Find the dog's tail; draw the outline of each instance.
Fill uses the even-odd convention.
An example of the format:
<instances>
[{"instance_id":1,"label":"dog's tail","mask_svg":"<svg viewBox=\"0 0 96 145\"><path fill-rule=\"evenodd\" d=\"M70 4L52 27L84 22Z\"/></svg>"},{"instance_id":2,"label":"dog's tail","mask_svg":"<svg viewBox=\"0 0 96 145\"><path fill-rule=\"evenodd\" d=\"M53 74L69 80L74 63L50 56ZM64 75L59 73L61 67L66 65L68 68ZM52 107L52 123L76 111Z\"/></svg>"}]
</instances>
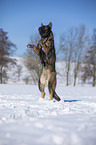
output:
<instances>
[{"instance_id":1,"label":"dog's tail","mask_svg":"<svg viewBox=\"0 0 96 145\"><path fill-rule=\"evenodd\" d=\"M60 101L61 100L59 96L57 95L55 91L53 93L53 98L57 100L58 101Z\"/></svg>"}]
</instances>

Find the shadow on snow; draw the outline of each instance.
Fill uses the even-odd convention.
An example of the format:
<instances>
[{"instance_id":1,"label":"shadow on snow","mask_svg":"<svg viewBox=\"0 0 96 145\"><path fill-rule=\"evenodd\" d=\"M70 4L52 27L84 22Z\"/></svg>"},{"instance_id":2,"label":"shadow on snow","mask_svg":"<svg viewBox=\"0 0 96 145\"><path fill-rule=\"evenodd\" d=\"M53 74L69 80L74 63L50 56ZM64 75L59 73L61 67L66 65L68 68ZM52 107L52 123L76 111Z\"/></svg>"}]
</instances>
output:
<instances>
[{"instance_id":1,"label":"shadow on snow","mask_svg":"<svg viewBox=\"0 0 96 145\"><path fill-rule=\"evenodd\" d=\"M77 102L82 100L64 100L64 102Z\"/></svg>"}]
</instances>

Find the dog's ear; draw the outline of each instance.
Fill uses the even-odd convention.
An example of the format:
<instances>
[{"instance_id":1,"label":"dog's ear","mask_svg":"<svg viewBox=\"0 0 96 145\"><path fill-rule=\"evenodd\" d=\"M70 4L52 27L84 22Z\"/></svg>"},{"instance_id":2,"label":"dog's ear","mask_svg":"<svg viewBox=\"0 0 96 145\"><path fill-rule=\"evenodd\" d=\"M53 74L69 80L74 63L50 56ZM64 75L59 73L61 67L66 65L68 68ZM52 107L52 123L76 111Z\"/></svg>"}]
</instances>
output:
<instances>
[{"instance_id":1,"label":"dog's ear","mask_svg":"<svg viewBox=\"0 0 96 145\"><path fill-rule=\"evenodd\" d=\"M43 26L42 22L41 24L41 28Z\"/></svg>"},{"instance_id":2,"label":"dog's ear","mask_svg":"<svg viewBox=\"0 0 96 145\"><path fill-rule=\"evenodd\" d=\"M51 23L50 21L49 26L52 30L52 22Z\"/></svg>"}]
</instances>

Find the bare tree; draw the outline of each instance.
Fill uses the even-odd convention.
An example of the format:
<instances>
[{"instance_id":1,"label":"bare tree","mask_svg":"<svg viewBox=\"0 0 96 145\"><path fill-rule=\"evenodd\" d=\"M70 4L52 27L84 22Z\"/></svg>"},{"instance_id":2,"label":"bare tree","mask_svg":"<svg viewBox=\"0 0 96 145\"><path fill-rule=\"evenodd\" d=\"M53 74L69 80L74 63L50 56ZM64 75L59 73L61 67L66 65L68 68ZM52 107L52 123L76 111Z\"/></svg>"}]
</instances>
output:
<instances>
[{"instance_id":1,"label":"bare tree","mask_svg":"<svg viewBox=\"0 0 96 145\"><path fill-rule=\"evenodd\" d=\"M20 79L22 71L22 66L21 65L17 65L17 69L16 73L18 78L18 81L20 81Z\"/></svg>"},{"instance_id":2,"label":"bare tree","mask_svg":"<svg viewBox=\"0 0 96 145\"><path fill-rule=\"evenodd\" d=\"M83 71L82 79L85 83L86 80L88 80L92 79L93 81L92 86L93 84L93 88L95 86L96 82L96 29L94 29L91 42L92 42L88 50L85 55L84 60L85 66L84 64L83 68L82 72Z\"/></svg>"},{"instance_id":3,"label":"bare tree","mask_svg":"<svg viewBox=\"0 0 96 145\"><path fill-rule=\"evenodd\" d=\"M66 64L65 70L66 76L66 83L67 87L69 85L69 81L70 71L71 69L74 70L74 77L73 75L74 81L74 85L75 87L76 83L77 76L79 76L80 67L82 60L85 49L87 47L87 43L89 39L89 35L87 31L85 26L83 25L78 26L80 27L74 27L70 28L67 32L63 33L60 38L60 46L59 50L62 54L62 57ZM72 69L71 66L72 62L74 62L74 66Z\"/></svg>"},{"instance_id":4,"label":"bare tree","mask_svg":"<svg viewBox=\"0 0 96 145\"><path fill-rule=\"evenodd\" d=\"M87 30L85 26L83 25L78 26L80 27L75 27L75 32L74 47L73 51L74 57L73 55L74 67L74 85L75 87L76 83L77 76L79 76L80 68L80 66L83 61L84 52L86 51L86 48L88 48L89 39L89 35Z\"/></svg>"},{"instance_id":5,"label":"bare tree","mask_svg":"<svg viewBox=\"0 0 96 145\"><path fill-rule=\"evenodd\" d=\"M73 56L74 45L75 35L73 27L72 29L71 27L68 31L68 32L63 33L60 38L60 44L59 48L61 49L59 49L62 54L63 60L65 61L66 65L65 69L66 75L66 84L68 87L69 83L69 75L71 67L71 63Z\"/></svg>"},{"instance_id":6,"label":"bare tree","mask_svg":"<svg viewBox=\"0 0 96 145\"><path fill-rule=\"evenodd\" d=\"M27 69L28 69L32 79L34 83L37 83L38 80L41 72L41 65L38 55L32 50L34 49L27 49L27 51L24 55L25 59L24 60L24 64ZM36 34L37 35L33 36L30 37L31 41L32 46L33 44L37 45L39 40L40 40L39 35Z\"/></svg>"},{"instance_id":7,"label":"bare tree","mask_svg":"<svg viewBox=\"0 0 96 145\"><path fill-rule=\"evenodd\" d=\"M15 50L16 49L13 49L17 47L10 41L9 40L7 36L7 32L4 32L3 29L0 29L0 81L1 85L3 82L4 84L7 79L8 79L7 72L9 64L11 65L15 65L16 64L16 60L11 57Z\"/></svg>"}]
</instances>

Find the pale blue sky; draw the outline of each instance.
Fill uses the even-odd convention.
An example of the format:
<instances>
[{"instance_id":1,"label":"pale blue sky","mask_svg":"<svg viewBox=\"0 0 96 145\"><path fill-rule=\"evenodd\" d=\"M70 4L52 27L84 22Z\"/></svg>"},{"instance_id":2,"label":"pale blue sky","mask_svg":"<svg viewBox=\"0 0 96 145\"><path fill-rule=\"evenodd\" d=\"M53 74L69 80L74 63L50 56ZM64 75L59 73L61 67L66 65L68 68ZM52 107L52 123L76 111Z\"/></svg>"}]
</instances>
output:
<instances>
[{"instance_id":1,"label":"pale blue sky","mask_svg":"<svg viewBox=\"0 0 96 145\"><path fill-rule=\"evenodd\" d=\"M9 39L14 43L16 44L17 48L17 50L15 56L21 56L26 50L26 46L30 41L30 36L38 32L38 28L43 22L46 26L50 21L53 23L53 29L52 27L53 32L55 35L55 43L57 48L59 41L59 37L63 32L68 30L70 27L75 26L79 26L79 24L84 24L88 28L91 33L94 28L96 28L96 0L0 0L0 28L3 28L3 30L8 32Z\"/></svg>"}]
</instances>

